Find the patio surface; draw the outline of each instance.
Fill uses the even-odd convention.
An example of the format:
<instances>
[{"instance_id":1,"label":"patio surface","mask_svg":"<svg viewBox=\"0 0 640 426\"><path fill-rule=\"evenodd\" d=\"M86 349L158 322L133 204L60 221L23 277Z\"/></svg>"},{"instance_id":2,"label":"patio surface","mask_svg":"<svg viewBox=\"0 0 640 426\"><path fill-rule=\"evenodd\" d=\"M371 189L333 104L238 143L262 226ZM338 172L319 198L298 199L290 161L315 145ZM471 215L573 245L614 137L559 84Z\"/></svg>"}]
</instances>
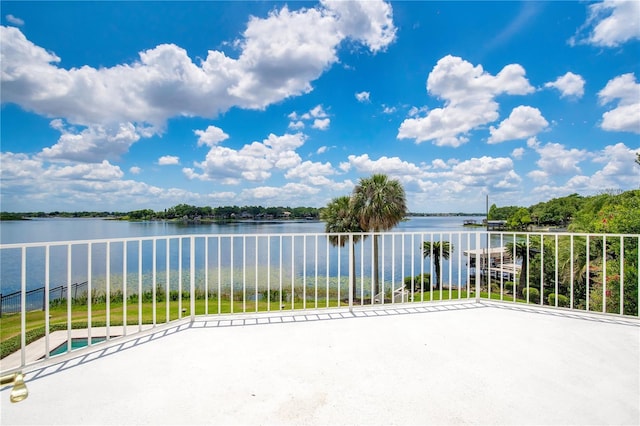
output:
<instances>
[{"instance_id":1,"label":"patio surface","mask_svg":"<svg viewBox=\"0 0 640 426\"><path fill-rule=\"evenodd\" d=\"M37 424L150 424L289 425L378 424L640 424L640 322L632 319L487 302L464 301L453 303L377 307L373 309L308 311L198 318L193 324L186 321L50 360L48 365L25 369L30 396L22 403L10 404L8 386L0 392L0 421L2 425Z\"/></svg>"}]
</instances>

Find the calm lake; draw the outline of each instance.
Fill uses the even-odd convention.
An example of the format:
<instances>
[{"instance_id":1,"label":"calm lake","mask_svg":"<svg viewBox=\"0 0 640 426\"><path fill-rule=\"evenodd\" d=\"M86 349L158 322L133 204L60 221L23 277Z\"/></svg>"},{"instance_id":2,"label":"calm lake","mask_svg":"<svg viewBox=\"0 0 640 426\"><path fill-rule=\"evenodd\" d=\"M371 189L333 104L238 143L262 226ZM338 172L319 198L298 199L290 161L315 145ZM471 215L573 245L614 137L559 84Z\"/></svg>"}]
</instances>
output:
<instances>
[{"instance_id":1,"label":"calm lake","mask_svg":"<svg viewBox=\"0 0 640 426\"><path fill-rule=\"evenodd\" d=\"M80 240L196 234L273 234L296 233L324 233L324 223L317 221L290 221L272 222L246 221L222 224L185 224L177 222L134 222L98 219L36 219L24 221L0 221L0 244ZM475 229L463 227L463 220L468 219L475 219L480 223L484 217L412 217L400 223L393 231L420 232L460 231Z\"/></svg>"},{"instance_id":2,"label":"calm lake","mask_svg":"<svg viewBox=\"0 0 640 426\"><path fill-rule=\"evenodd\" d=\"M202 271L206 269L216 274L222 269L225 281L238 285L238 280L251 282L267 274L283 275L305 280L311 276L344 277L348 263L348 249L329 245L324 234L324 223L317 221L290 221L272 222L246 221L223 224L187 224L172 222L132 222L96 219L36 219L27 221L5 221L0 223L0 243L5 244L188 235L211 235L208 239L200 238L196 244L196 269L198 284L204 280ZM165 265L170 274L181 274L189 269L189 239L160 239L154 248L151 240L141 244L134 240L124 246L122 242L92 244L90 259L86 244L76 244L70 247L71 262L65 246L51 247L50 274L50 288L64 284L70 276L73 283L85 282L90 275L96 287L102 286L107 275L120 282L125 279L134 292L139 276L145 289L152 286L152 272L164 273ZM451 282L466 281L466 258L461 255L468 243L457 235L448 235L449 231L475 231L483 228L464 228L464 219L481 221L483 217L413 217L400 223L393 231L425 234L424 240L450 240L456 246L454 255L444 268L444 279ZM420 236L407 235L394 237L388 236L381 242L382 249L386 246L387 258L382 260L383 278L398 281L411 273L410 266L417 274L423 266L427 272L431 262L421 257ZM0 253L0 292L5 294L20 290L21 271L20 250L4 248ZM42 287L45 281L45 263L44 248L27 249L27 290ZM369 264L372 257L371 238L356 243L357 264ZM205 244L207 248L211 260L204 260ZM155 256L159 266L154 267L151 260ZM243 263L248 269L237 270ZM88 262L92 268L88 274ZM68 262L72 265L69 273Z\"/></svg>"}]
</instances>

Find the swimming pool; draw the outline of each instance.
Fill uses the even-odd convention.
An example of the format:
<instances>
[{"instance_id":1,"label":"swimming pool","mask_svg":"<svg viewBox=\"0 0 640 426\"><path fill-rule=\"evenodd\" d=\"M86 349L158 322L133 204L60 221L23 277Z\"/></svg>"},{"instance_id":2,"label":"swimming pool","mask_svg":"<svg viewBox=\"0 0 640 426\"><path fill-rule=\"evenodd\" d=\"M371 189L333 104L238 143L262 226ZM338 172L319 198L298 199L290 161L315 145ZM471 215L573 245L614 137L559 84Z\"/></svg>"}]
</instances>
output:
<instances>
[{"instance_id":1,"label":"swimming pool","mask_svg":"<svg viewBox=\"0 0 640 426\"><path fill-rule=\"evenodd\" d=\"M88 338L71 338L71 350L73 350L88 346ZM49 356L54 356L62 354L67 352L68 348L68 341L66 341L49 352ZM91 337L91 343L93 344L101 342L106 340L106 337Z\"/></svg>"}]
</instances>

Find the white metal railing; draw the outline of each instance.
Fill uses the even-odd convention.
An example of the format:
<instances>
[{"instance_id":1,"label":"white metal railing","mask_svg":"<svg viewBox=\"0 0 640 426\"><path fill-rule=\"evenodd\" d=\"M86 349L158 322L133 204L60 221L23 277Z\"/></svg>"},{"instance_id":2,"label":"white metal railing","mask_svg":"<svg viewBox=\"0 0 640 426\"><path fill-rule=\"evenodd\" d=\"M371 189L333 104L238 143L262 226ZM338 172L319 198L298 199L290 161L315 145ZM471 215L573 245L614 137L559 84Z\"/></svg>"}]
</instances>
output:
<instances>
[{"instance_id":1,"label":"white metal railing","mask_svg":"<svg viewBox=\"0 0 640 426\"><path fill-rule=\"evenodd\" d=\"M640 252L640 235L439 231L366 234L228 234L172 236L0 245L2 302L0 313L3 353L15 349L20 353L19 368L40 361L26 359L26 346L32 339L43 338L42 355L46 361L57 344L51 342L53 332L66 334L61 350L67 353L73 350L71 343L75 328L83 330L89 347L98 335L108 340L186 318L192 321L198 316L342 307L468 299L488 299L637 317Z\"/></svg>"}]
</instances>

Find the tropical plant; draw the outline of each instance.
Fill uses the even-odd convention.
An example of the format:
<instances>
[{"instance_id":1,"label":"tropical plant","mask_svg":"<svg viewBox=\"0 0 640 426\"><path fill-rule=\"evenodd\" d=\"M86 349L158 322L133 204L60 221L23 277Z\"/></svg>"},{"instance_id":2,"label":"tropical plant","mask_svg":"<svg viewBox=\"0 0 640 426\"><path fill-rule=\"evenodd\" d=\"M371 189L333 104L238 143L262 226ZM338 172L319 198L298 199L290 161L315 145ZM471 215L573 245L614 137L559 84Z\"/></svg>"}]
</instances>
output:
<instances>
[{"instance_id":1,"label":"tropical plant","mask_svg":"<svg viewBox=\"0 0 640 426\"><path fill-rule=\"evenodd\" d=\"M349 240L349 236L343 234L348 233L362 233L358 218L355 214L351 206L351 200L349 196L342 196L333 199L320 213L320 219L325 222L325 232L329 234L328 239L333 246L344 247ZM356 279L355 274L355 259L352 263L352 269L351 273L353 294L355 294ZM358 234L352 236L354 245L360 238ZM356 253L353 253L354 258Z\"/></svg>"},{"instance_id":2,"label":"tropical plant","mask_svg":"<svg viewBox=\"0 0 640 426\"><path fill-rule=\"evenodd\" d=\"M515 242L510 242L506 244L506 249L508 253L515 253L515 259L522 259L520 274L517 287L517 295L524 295L524 290L527 286L527 272L529 260L540 251L535 249L525 241L517 241Z\"/></svg>"},{"instance_id":3,"label":"tropical plant","mask_svg":"<svg viewBox=\"0 0 640 426\"><path fill-rule=\"evenodd\" d=\"M435 269L435 288L436 290L440 288L442 259L447 260L449 259L450 255L454 250L454 245L447 241L425 241L423 244L423 258L432 257Z\"/></svg>"},{"instance_id":4,"label":"tropical plant","mask_svg":"<svg viewBox=\"0 0 640 426\"><path fill-rule=\"evenodd\" d=\"M375 174L368 178L361 179L354 189L351 200L351 206L362 230L375 233L390 230L404 218L407 212L405 191L400 182L394 179L389 179L385 174ZM373 281L375 294L379 294L379 269L378 236L374 235L373 245L374 249L374 272Z\"/></svg>"}]
</instances>

